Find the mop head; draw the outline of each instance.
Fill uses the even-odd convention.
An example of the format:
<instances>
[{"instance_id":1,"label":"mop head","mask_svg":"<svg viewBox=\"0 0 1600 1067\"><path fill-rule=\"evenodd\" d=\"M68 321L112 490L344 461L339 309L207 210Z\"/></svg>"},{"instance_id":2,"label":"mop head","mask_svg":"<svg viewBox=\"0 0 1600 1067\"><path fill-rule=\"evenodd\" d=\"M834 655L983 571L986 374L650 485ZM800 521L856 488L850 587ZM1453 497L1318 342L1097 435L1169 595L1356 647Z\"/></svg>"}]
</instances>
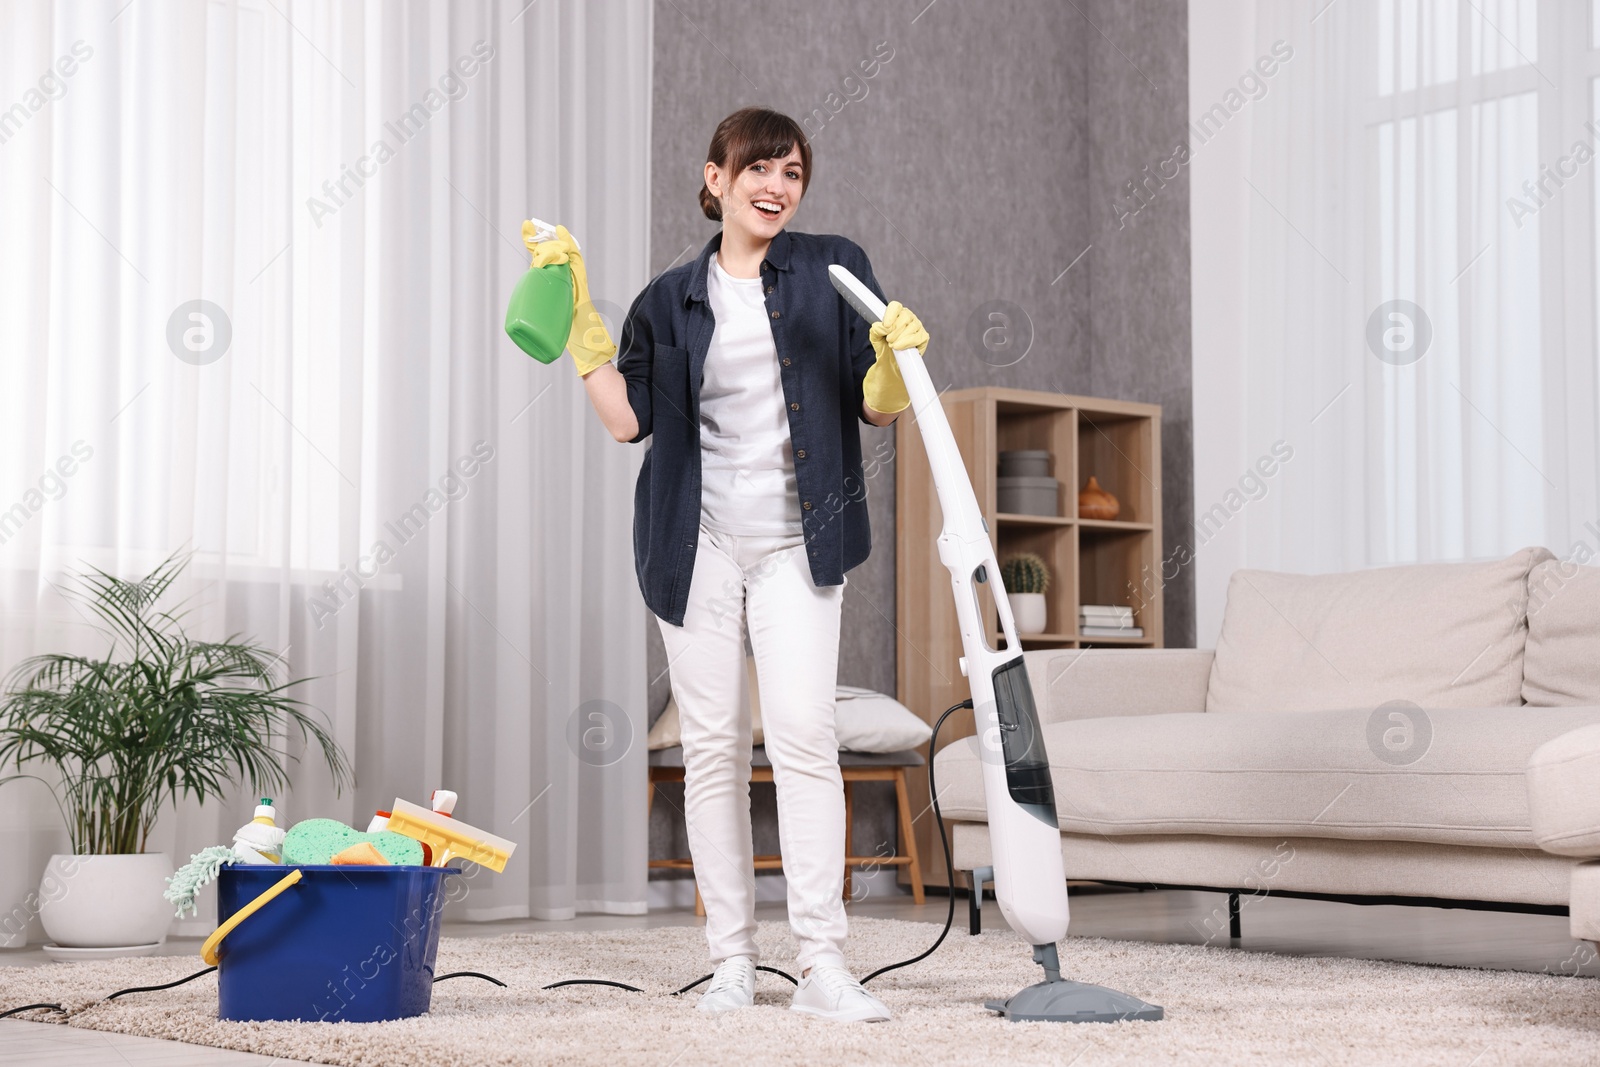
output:
<instances>
[{"instance_id":1,"label":"mop head","mask_svg":"<svg viewBox=\"0 0 1600 1067\"><path fill-rule=\"evenodd\" d=\"M356 845L368 843L390 864L402 866L423 866L423 846L412 838L390 831L365 833L332 819L309 819L297 823L288 831L283 844L282 863L292 866L330 864L334 856Z\"/></svg>"},{"instance_id":2,"label":"mop head","mask_svg":"<svg viewBox=\"0 0 1600 1067\"><path fill-rule=\"evenodd\" d=\"M168 887L163 894L165 899L176 905L175 917L183 919L186 911L197 914L196 896L201 888L215 879L223 865L234 862L235 856L233 848L228 846L211 846L191 856L191 860L168 878Z\"/></svg>"}]
</instances>

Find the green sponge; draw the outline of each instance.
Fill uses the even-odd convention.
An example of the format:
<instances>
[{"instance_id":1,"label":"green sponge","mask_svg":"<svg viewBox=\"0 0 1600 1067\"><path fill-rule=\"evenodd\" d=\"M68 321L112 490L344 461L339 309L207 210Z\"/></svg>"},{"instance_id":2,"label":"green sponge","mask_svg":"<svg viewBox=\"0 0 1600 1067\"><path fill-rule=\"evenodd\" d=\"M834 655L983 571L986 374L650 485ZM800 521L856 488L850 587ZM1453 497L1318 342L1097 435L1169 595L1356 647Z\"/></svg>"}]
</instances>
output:
<instances>
[{"instance_id":1,"label":"green sponge","mask_svg":"<svg viewBox=\"0 0 1600 1067\"><path fill-rule=\"evenodd\" d=\"M295 824L287 833L282 848L283 864L292 866L329 864L334 855L353 845L369 841L391 864L403 866L421 866L423 861L422 844L415 839L390 831L372 833L360 832L334 819L308 819Z\"/></svg>"}]
</instances>

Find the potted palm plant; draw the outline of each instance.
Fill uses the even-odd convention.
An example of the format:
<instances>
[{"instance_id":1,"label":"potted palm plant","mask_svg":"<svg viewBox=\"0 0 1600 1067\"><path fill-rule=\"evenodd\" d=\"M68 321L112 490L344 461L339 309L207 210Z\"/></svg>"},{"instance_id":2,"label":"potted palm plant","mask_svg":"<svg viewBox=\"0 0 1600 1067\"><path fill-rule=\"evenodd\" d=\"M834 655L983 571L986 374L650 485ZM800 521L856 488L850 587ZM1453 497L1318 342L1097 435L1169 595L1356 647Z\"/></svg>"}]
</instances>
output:
<instances>
[{"instance_id":1,"label":"potted palm plant","mask_svg":"<svg viewBox=\"0 0 1600 1067\"><path fill-rule=\"evenodd\" d=\"M0 782L36 777L51 788L67 826L73 854L52 856L41 885L38 911L47 933L58 946L77 949L149 950L164 940L172 910L161 894L173 866L167 854L145 852L157 816L181 798L215 798L246 779L258 790L277 793L290 782L275 742L294 732L321 751L339 790L353 781L347 757L305 704L287 694L299 681L278 681L282 658L263 646L231 637L223 642L198 641L186 634L177 615L157 605L189 560L174 554L139 581L127 581L95 568L81 575L65 594L87 607L107 645L103 658L54 653L32 657L13 668L0 699L0 770L15 769ZM54 770L50 779L24 769L37 765Z\"/></svg>"},{"instance_id":2,"label":"potted palm plant","mask_svg":"<svg viewBox=\"0 0 1600 1067\"><path fill-rule=\"evenodd\" d=\"M1035 634L1044 632L1047 624L1047 604L1045 596L1051 580L1050 570L1044 559L1034 553L1020 553L1008 557L1001 565L1001 576L1012 611L1014 623L1019 634Z\"/></svg>"}]
</instances>

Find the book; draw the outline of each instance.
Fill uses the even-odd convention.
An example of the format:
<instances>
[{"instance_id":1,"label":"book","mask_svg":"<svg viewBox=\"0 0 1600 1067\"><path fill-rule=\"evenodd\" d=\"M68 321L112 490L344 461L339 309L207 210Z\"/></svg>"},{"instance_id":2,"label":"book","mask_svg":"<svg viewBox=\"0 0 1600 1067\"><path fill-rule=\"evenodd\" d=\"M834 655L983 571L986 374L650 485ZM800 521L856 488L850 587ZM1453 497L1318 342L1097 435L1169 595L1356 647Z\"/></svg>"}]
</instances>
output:
<instances>
[{"instance_id":1,"label":"book","mask_svg":"<svg viewBox=\"0 0 1600 1067\"><path fill-rule=\"evenodd\" d=\"M1079 633L1081 637L1089 638L1098 637L1144 637L1144 631L1142 627L1133 626L1127 627L1111 627L1091 625L1080 625Z\"/></svg>"},{"instance_id":2,"label":"book","mask_svg":"<svg viewBox=\"0 0 1600 1067\"><path fill-rule=\"evenodd\" d=\"M1085 604L1080 607L1080 616L1124 620L1131 623L1134 617L1134 613L1132 607L1113 605L1095 605Z\"/></svg>"}]
</instances>

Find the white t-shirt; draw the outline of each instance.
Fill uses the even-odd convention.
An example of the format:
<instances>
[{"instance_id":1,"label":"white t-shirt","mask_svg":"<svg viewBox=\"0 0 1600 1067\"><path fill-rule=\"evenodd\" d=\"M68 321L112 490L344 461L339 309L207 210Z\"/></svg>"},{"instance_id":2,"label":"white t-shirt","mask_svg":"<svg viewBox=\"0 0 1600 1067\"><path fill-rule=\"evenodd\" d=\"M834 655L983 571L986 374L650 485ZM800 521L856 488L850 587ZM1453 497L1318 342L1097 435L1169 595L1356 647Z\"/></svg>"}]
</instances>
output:
<instances>
[{"instance_id":1,"label":"white t-shirt","mask_svg":"<svg viewBox=\"0 0 1600 1067\"><path fill-rule=\"evenodd\" d=\"M790 534L802 532L792 449L776 351L761 278L735 278L726 272L713 252L708 273L708 296L715 320L700 392L700 435L702 470L701 521L708 527L725 533L751 535Z\"/></svg>"}]
</instances>

